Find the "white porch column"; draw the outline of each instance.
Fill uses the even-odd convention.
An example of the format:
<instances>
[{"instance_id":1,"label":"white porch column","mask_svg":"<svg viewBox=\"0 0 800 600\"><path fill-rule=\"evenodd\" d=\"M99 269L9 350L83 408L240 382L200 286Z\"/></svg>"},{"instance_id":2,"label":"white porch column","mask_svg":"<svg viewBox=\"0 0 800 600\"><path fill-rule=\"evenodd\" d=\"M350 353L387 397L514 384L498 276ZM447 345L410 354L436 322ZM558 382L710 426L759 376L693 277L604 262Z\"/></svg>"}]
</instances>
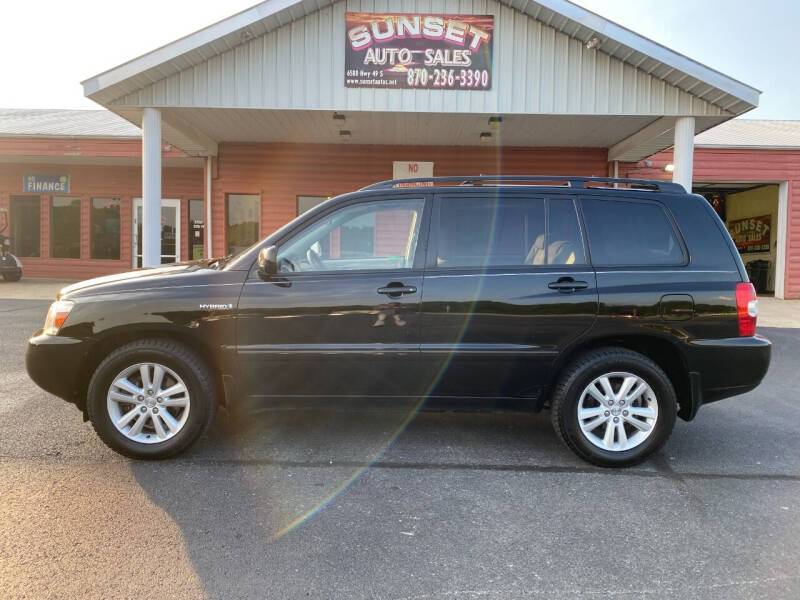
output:
<instances>
[{"instance_id":1,"label":"white porch column","mask_svg":"<svg viewBox=\"0 0 800 600\"><path fill-rule=\"evenodd\" d=\"M142 193L143 201L142 224L142 267L152 267L161 265L161 200L162 196L161 181L161 114L159 110L154 108L144 108L142 122Z\"/></svg>"},{"instance_id":2,"label":"white porch column","mask_svg":"<svg viewBox=\"0 0 800 600\"><path fill-rule=\"evenodd\" d=\"M695 117L678 117L675 122L674 135L673 182L681 184L690 194L692 190L694 135L695 129Z\"/></svg>"}]
</instances>

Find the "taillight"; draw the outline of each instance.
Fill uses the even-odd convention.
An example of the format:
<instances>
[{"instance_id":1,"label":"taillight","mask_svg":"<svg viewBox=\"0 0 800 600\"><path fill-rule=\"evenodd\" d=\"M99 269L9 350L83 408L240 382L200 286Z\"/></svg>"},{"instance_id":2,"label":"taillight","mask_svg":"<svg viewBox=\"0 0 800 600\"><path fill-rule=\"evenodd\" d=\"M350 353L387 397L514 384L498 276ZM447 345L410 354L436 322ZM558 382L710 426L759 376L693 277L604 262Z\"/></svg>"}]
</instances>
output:
<instances>
[{"instance_id":1,"label":"taillight","mask_svg":"<svg viewBox=\"0 0 800 600\"><path fill-rule=\"evenodd\" d=\"M756 325L758 313L758 305L756 292L752 283L746 282L736 284L735 290L739 329L739 337L745 337L754 336L756 329Z\"/></svg>"}]
</instances>

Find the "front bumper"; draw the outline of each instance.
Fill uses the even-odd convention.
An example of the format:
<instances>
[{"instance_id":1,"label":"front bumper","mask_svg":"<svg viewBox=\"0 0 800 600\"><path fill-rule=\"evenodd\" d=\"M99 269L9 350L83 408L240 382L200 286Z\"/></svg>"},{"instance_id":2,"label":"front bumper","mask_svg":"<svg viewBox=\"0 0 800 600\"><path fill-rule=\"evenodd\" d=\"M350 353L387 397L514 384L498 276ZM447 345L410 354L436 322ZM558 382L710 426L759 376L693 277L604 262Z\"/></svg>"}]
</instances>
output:
<instances>
[{"instance_id":1,"label":"front bumper","mask_svg":"<svg viewBox=\"0 0 800 600\"><path fill-rule=\"evenodd\" d=\"M29 339L26 355L26 369L31 379L40 387L46 391L78 406L83 410L85 403L84 383L82 379L82 366L87 357L86 342L75 338L45 335L40 331Z\"/></svg>"},{"instance_id":2,"label":"front bumper","mask_svg":"<svg viewBox=\"0 0 800 600\"><path fill-rule=\"evenodd\" d=\"M701 405L751 391L759 385L768 371L771 357L771 343L760 334L750 337L731 338L711 340L693 340L687 343L686 354L690 375L691 401L682 407L678 415L687 420L693 419Z\"/></svg>"}]
</instances>

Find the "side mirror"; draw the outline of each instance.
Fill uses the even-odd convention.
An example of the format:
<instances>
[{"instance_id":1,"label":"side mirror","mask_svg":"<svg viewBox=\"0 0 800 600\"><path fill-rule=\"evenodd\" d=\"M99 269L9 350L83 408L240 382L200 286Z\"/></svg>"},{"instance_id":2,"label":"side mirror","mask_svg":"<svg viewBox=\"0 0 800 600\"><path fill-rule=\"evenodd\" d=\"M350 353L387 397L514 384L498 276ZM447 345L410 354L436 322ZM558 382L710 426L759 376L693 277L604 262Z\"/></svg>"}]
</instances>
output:
<instances>
[{"instance_id":1,"label":"side mirror","mask_svg":"<svg viewBox=\"0 0 800 600\"><path fill-rule=\"evenodd\" d=\"M275 245L271 245L260 250L258 258L258 273L261 278L267 280L271 279L278 272L277 261L277 248Z\"/></svg>"}]
</instances>

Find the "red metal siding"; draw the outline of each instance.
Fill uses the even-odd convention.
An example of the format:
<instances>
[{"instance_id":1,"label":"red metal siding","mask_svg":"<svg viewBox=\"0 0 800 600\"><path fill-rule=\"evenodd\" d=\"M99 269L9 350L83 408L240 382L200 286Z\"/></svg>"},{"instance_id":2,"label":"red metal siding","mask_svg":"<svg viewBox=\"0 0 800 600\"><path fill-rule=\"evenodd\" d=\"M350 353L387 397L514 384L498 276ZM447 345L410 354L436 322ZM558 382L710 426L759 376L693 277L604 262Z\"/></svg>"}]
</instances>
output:
<instances>
[{"instance_id":1,"label":"red metal siding","mask_svg":"<svg viewBox=\"0 0 800 600\"><path fill-rule=\"evenodd\" d=\"M721 149L697 148L695 151L693 177L694 181L716 181L773 182L788 181L788 191L785 287L784 292L786 298L800 298L800 151L791 150L735 149ZM653 166L648 168L641 163L620 165L620 175L624 177L640 177L654 179L667 179L671 176L663 171L664 165L672 162L672 151L668 150L652 156Z\"/></svg>"},{"instance_id":2,"label":"red metal siding","mask_svg":"<svg viewBox=\"0 0 800 600\"><path fill-rule=\"evenodd\" d=\"M142 144L140 139L101 139L79 138L75 139L51 138L0 137L0 156L45 156L94 157L127 157L136 158L140 157ZM187 157L183 151L165 144L163 148L163 157L168 158Z\"/></svg>"},{"instance_id":3,"label":"red metal siding","mask_svg":"<svg viewBox=\"0 0 800 600\"><path fill-rule=\"evenodd\" d=\"M225 246L225 194L257 194L261 196L261 235L267 235L296 216L296 195L331 196L355 190L366 185L392 177L393 161L434 161L434 174L438 176L473 174L516 174L605 175L607 171L607 153L605 149L559 148L431 147L411 147L274 143L270 144L222 143L220 147L216 178L212 182L213 198L212 206L214 254L223 254Z\"/></svg>"},{"instance_id":4,"label":"red metal siding","mask_svg":"<svg viewBox=\"0 0 800 600\"><path fill-rule=\"evenodd\" d=\"M80 279L129 270L132 264L132 198L141 196L141 168L137 166L132 167L59 164L12 164L0 164L0 203L8 207L12 196L22 195L23 174L32 172L69 174L71 191L68 195L81 198L81 259L50 259L50 195L41 195L41 254L39 258L22 257L24 276L39 277L76 278ZM89 204L92 197L116 197L121 199L120 246L120 260L100 260L90 259L90 241ZM188 258L187 234L188 198L203 198L202 168L166 168L162 174L163 188L163 197L181 199L182 257ZM139 152L142 146L138 143Z\"/></svg>"}]
</instances>

